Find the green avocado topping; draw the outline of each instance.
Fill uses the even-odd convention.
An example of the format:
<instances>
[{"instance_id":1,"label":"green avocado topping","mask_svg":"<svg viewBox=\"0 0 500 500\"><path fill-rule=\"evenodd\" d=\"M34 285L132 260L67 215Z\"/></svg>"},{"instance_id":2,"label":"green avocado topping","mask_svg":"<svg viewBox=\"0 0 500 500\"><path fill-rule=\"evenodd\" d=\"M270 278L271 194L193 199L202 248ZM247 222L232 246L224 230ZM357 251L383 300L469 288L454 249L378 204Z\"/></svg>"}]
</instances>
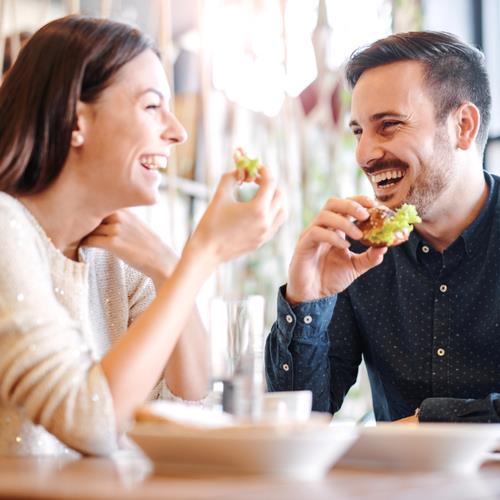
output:
<instances>
[{"instance_id":1,"label":"green avocado topping","mask_svg":"<svg viewBox=\"0 0 500 500\"><path fill-rule=\"evenodd\" d=\"M252 159L245 155L241 150L236 150L234 158L236 168L245 170L247 174L250 179L255 179L258 175L259 170L260 166L260 162L258 158Z\"/></svg>"},{"instance_id":2,"label":"green avocado topping","mask_svg":"<svg viewBox=\"0 0 500 500\"><path fill-rule=\"evenodd\" d=\"M393 243L396 238L395 234L406 230L409 234L413 229L413 225L422 222L414 205L408 204L404 204L398 209L397 209L394 215L385 220L383 225L379 228L373 229L365 238L375 244L385 244L389 246Z\"/></svg>"}]
</instances>

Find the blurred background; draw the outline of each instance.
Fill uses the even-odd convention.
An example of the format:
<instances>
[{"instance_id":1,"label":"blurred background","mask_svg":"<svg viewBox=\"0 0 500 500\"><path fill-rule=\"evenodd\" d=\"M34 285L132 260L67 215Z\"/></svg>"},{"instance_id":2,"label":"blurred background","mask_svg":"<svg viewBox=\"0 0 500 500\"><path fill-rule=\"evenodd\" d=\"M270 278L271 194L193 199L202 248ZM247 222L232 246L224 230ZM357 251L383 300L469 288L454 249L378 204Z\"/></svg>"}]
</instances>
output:
<instances>
[{"instance_id":1,"label":"blurred background","mask_svg":"<svg viewBox=\"0 0 500 500\"><path fill-rule=\"evenodd\" d=\"M252 157L257 157L274 172L288 197L289 219L275 239L254 253L222 267L204 289L199 299L200 309L206 311L209 298L218 295L237 295L260 294L266 297L266 322L269 327L275 318L276 289L286 281L286 271L296 241L301 231L328 197L371 192L355 162L353 138L348 128L350 98L343 81L343 65L352 51L392 32L425 29L450 31L485 51L491 79L494 109L484 168L500 174L500 0L294 0L0 0L0 65L5 72L15 59L22 45L31 34L51 19L72 13L106 17L136 25L155 39L174 93L172 108L188 131L189 140L177 149L163 181L161 201L156 206L141 209L142 214L179 254L203 211L220 174L232 168L232 151L240 146ZM366 376L363 371L359 381L352 389L338 418L360 419L370 411L371 403Z\"/></svg>"}]
</instances>

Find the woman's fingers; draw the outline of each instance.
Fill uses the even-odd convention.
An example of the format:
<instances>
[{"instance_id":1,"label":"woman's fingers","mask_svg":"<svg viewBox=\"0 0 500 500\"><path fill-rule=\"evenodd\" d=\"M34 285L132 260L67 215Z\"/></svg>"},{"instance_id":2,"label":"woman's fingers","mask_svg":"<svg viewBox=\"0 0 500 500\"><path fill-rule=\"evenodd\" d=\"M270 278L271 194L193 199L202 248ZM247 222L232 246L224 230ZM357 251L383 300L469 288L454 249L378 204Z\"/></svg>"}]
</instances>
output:
<instances>
[{"instance_id":1,"label":"woman's fingers","mask_svg":"<svg viewBox=\"0 0 500 500\"><path fill-rule=\"evenodd\" d=\"M83 246L103 248L104 249L110 249L110 238L106 235L102 235L94 233L87 236L82 242Z\"/></svg>"},{"instance_id":2,"label":"woman's fingers","mask_svg":"<svg viewBox=\"0 0 500 500\"><path fill-rule=\"evenodd\" d=\"M284 204L280 205L274 216L271 220L272 220L270 231L270 237L273 235L286 220L288 216L288 212Z\"/></svg>"},{"instance_id":3,"label":"woman's fingers","mask_svg":"<svg viewBox=\"0 0 500 500\"><path fill-rule=\"evenodd\" d=\"M118 225L115 223L103 223L100 225L89 234L89 236L93 235L110 236L116 235L118 231Z\"/></svg>"},{"instance_id":4,"label":"woman's fingers","mask_svg":"<svg viewBox=\"0 0 500 500\"><path fill-rule=\"evenodd\" d=\"M277 189L277 184L276 179L270 176L268 169L264 167L262 167L259 172L261 174L257 180L257 184L259 185L259 189L256 194L251 203L259 204L267 208L271 203L273 199L275 193Z\"/></svg>"}]
</instances>

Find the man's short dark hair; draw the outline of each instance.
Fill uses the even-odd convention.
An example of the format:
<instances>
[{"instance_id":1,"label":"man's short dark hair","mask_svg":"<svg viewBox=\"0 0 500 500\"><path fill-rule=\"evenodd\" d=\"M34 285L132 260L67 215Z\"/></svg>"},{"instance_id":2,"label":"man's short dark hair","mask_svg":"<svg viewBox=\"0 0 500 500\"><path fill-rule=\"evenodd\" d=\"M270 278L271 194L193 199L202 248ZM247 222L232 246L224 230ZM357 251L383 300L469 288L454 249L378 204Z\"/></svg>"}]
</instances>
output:
<instances>
[{"instance_id":1,"label":"man's short dark hair","mask_svg":"<svg viewBox=\"0 0 500 500\"><path fill-rule=\"evenodd\" d=\"M463 42L451 33L427 31L397 33L375 42L369 46L359 49L352 54L347 64L346 75L349 85L353 88L361 76L366 70L387 64L402 61L418 61L423 63L425 68L424 78L430 91L436 110L436 119L442 123L453 110L468 101L476 105L480 112L481 119L480 128L476 140L482 152L487 140L491 109L491 97L489 81L483 53L477 49Z\"/></svg>"}]
</instances>

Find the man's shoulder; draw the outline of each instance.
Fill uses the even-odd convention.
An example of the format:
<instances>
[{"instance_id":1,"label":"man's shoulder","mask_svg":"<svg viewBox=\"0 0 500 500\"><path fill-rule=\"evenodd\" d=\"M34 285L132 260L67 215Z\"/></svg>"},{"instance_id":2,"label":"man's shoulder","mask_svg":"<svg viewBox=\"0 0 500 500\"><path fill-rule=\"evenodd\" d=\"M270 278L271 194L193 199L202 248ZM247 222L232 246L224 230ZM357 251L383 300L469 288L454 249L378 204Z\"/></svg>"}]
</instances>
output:
<instances>
[{"instance_id":1,"label":"man's shoulder","mask_svg":"<svg viewBox=\"0 0 500 500\"><path fill-rule=\"evenodd\" d=\"M500 197L498 194L500 190L500 176L486 171L486 175L490 177L490 181L489 184L492 191L491 195L492 194L491 198L494 204L494 208L491 212L494 219L500 222Z\"/></svg>"}]
</instances>

